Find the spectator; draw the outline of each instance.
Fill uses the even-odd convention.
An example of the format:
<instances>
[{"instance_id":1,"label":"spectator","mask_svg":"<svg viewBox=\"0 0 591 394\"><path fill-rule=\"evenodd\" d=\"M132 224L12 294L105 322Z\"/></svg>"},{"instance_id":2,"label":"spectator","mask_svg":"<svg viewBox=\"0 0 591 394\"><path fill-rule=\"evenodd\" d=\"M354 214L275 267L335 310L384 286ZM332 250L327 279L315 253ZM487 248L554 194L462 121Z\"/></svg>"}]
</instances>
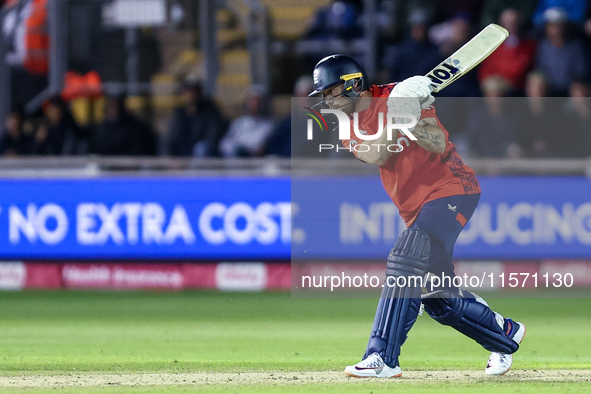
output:
<instances>
[{"instance_id":1,"label":"spectator","mask_svg":"<svg viewBox=\"0 0 591 394\"><path fill-rule=\"evenodd\" d=\"M44 117L41 125L37 131L35 138L36 144L36 153L42 155L59 155L64 154L69 155L81 152L78 151L79 142L82 138L82 133L80 129L77 125L66 103L59 97L53 97L46 102L43 107Z\"/></svg>"},{"instance_id":2,"label":"spectator","mask_svg":"<svg viewBox=\"0 0 591 394\"><path fill-rule=\"evenodd\" d=\"M411 12L409 19L410 29L410 36L399 45L386 49L384 64L388 70L392 81L400 81L414 75L424 75L430 71L433 67L441 61L438 49L429 39L427 35L428 19L427 13L420 9L416 9Z\"/></svg>"},{"instance_id":3,"label":"spectator","mask_svg":"<svg viewBox=\"0 0 591 394\"><path fill-rule=\"evenodd\" d=\"M520 14L522 26L526 28L529 28L531 24L531 19L537 4L538 0L486 0L482 10L480 22L482 27L486 26L491 23L495 23L500 19L503 12L508 9L514 9Z\"/></svg>"},{"instance_id":4,"label":"spectator","mask_svg":"<svg viewBox=\"0 0 591 394\"><path fill-rule=\"evenodd\" d=\"M220 156L219 143L227 128L227 124L221 113L213 101L203 97L202 87L200 83L194 82L185 85L184 94L185 106L175 109L171 117L168 134L164 149L166 154L176 156L215 157Z\"/></svg>"},{"instance_id":5,"label":"spectator","mask_svg":"<svg viewBox=\"0 0 591 394\"><path fill-rule=\"evenodd\" d=\"M528 97L524 100L519 100L516 113L518 114L518 122L515 137L516 141L522 150L524 156L535 157L545 157L558 155L557 154L553 140L553 136L558 128L560 123L560 105L556 105L559 98L548 98L548 85L547 80L543 73L539 71L534 71L527 74L526 81L525 92Z\"/></svg>"},{"instance_id":6,"label":"spectator","mask_svg":"<svg viewBox=\"0 0 591 394\"><path fill-rule=\"evenodd\" d=\"M503 44L486 59L480 67L478 74L480 82L489 76L498 75L510 81L515 89L519 91L523 91L525 84L525 78L528 72L530 72L533 66L535 51L535 41L522 38L522 22L520 14L516 9L507 9L501 13L499 24L506 28L510 34Z\"/></svg>"},{"instance_id":7,"label":"spectator","mask_svg":"<svg viewBox=\"0 0 591 394\"><path fill-rule=\"evenodd\" d=\"M367 12L363 12L360 16L358 22L360 26L366 26L368 17L377 27L378 39L377 37L378 46L382 46L386 43L397 41L401 24L400 22L399 11L396 4L392 1L383 1L378 2L377 6L373 13Z\"/></svg>"},{"instance_id":8,"label":"spectator","mask_svg":"<svg viewBox=\"0 0 591 394\"><path fill-rule=\"evenodd\" d=\"M533 25L540 26L547 22L546 12L551 9L556 8L561 8L564 12L567 19L576 24L582 24L585 17L588 5L588 0L539 0L538 5L534 12L533 19Z\"/></svg>"},{"instance_id":9,"label":"spectator","mask_svg":"<svg viewBox=\"0 0 591 394\"><path fill-rule=\"evenodd\" d=\"M222 140L220 144L220 149L225 157L243 157L260 156L264 153L265 143L271 134L274 124L273 119L268 115L267 106L267 95L264 89L261 85L250 85L245 92L245 106L246 114L232 121L227 134Z\"/></svg>"},{"instance_id":10,"label":"spectator","mask_svg":"<svg viewBox=\"0 0 591 394\"><path fill-rule=\"evenodd\" d=\"M183 22L186 17L186 14L183 6L180 0L173 0L169 5L169 29L173 31L176 30L180 30L181 26Z\"/></svg>"},{"instance_id":11,"label":"spectator","mask_svg":"<svg viewBox=\"0 0 591 394\"><path fill-rule=\"evenodd\" d=\"M472 36L469 14L463 13L457 13L455 17L450 20L434 26L430 29L429 34L430 39L439 46L440 58L444 59L452 54L469 40ZM468 73L460 79L456 81L445 89L441 94L449 97L475 97L479 96L478 81L476 73Z\"/></svg>"},{"instance_id":12,"label":"spectator","mask_svg":"<svg viewBox=\"0 0 591 394\"><path fill-rule=\"evenodd\" d=\"M442 20L447 20L452 18L459 13L466 15L471 24L479 19L482 12L482 8L485 0L439 0L435 1L431 0L419 0L421 4L436 3L436 15Z\"/></svg>"},{"instance_id":13,"label":"spectator","mask_svg":"<svg viewBox=\"0 0 591 394\"><path fill-rule=\"evenodd\" d=\"M562 124L560 137L561 145L560 156L569 157L587 157L591 156L591 105L589 97L589 85L586 79L576 79L571 83L569 91L570 96L565 105L563 119L566 121Z\"/></svg>"},{"instance_id":14,"label":"spectator","mask_svg":"<svg viewBox=\"0 0 591 394\"><path fill-rule=\"evenodd\" d=\"M23 122L23 113L19 110L12 110L6 120L4 130L1 138L0 139L0 154L7 156L15 156L33 154L35 149L35 145L34 136L31 134L24 133Z\"/></svg>"},{"instance_id":15,"label":"spectator","mask_svg":"<svg viewBox=\"0 0 591 394\"><path fill-rule=\"evenodd\" d=\"M108 97L105 102L103 122L95 128L91 141L91 152L101 155L152 155L156 153L156 138L155 134L150 127L141 122L125 108L125 96L119 96L117 97Z\"/></svg>"},{"instance_id":16,"label":"spectator","mask_svg":"<svg viewBox=\"0 0 591 394\"><path fill-rule=\"evenodd\" d=\"M563 8L558 7L547 9L544 15L546 23L545 28L546 38L539 43L536 54L536 67L544 73L548 78L550 90L550 94L558 96L566 96L571 82L574 77L586 76L586 56L583 43L579 40L571 39L567 38L566 29L568 20L568 16Z\"/></svg>"},{"instance_id":17,"label":"spectator","mask_svg":"<svg viewBox=\"0 0 591 394\"><path fill-rule=\"evenodd\" d=\"M508 111L506 99L502 99L510 89L511 85L508 81L498 76L491 76L484 80L481 87L485 97L481 105L477 108L469 115L466 126L466 138L470 151L474 154L481 157L516 157L520 154L518 146L514 142L513 136L515 129L515 116Z\"/></svg>"},{"instance_id":18,"label":"spectator","mask_svg":"<svg viewBox=\"0 0 591 394\"><path fill-rule=\"evenodd\" d=\"M302 61L304 69L312 69L319 59L329 55L336 51L330 48L334 45L350 48L349 43L344 43L340 40L352 40L361 37L363 34L361 13L355 3L350 0L330 0L328 4L317 9L303 37L307 42ZM363 51L357 54L363 58ZM351 47L350 51L357 52Z\"/></svg>"},{"instance_id":19,"label":"spectator","mask_svg":"<svg viewBox=\"0 0 591 394\"><path fill-rule=\"evenodd\" d=\"M471 37L471 33L470 16L465 13L456 13L453 18L432 26L429 31L429 37L432 42L436 44L443 55L450 55L468 41Z\"/></svg>"},{"instance_id":20,"label":"spectator","mask_svg":"<svg viewBox=\"0 0 591 394\"><path fill-rule=\"evenodd\" d=\"M319 8L314 16L310 26L305 34L305 38L312 39L349 39L361 36L362 32L358 25L359 12L356 7L352 2L344 0L331 0L327 6Z\"/></svg>"},{"instance_id":21,"label":"spectator","mask_svg":"<svg viewBox=\"0 0 591 394\"><path fill-rule=\"evenodd\" d=\"M280 121L271 133L265 144L265 154L274 155L282 157L290 157L292 149L292 140L296 143L294 155L301 155L300 145L306 141L304 135L292 135L292 122L296 122L298 126L296 130L305 130L305 120L301 113L301 108L306 106L305 101L300 105L296 104L296 108L292 108L292 112L296 111L292 119L292 113ZM314 90L313 80L311 75L302 75L296 82L294 88L294 97L299 98L305 98L310 92Z\"/></svg>"}]
</instances>

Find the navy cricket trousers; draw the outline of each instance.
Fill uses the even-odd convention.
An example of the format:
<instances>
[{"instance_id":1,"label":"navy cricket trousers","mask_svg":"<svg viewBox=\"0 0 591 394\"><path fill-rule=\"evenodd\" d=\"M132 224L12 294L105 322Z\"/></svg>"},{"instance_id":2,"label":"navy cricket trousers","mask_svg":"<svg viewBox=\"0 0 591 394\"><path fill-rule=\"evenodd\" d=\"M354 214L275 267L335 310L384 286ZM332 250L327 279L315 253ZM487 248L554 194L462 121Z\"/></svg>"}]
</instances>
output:
<instances>
[{"instance_id":1,"label":"navy cricket trousers","mask_svg":"<svg viewBox=\"0 0 591 394\"><path fill-rule=\"evenodd\" d=\"M453 251L455 243L460 233L473 214L477 206L481 194L468 194L445 197L428 202L424 204L417 218L410 228L417 228L426 232L430 236L431 252L428 271L438 276L442 275L454 277L453 255Z\"/></svg>"}]
</instances>

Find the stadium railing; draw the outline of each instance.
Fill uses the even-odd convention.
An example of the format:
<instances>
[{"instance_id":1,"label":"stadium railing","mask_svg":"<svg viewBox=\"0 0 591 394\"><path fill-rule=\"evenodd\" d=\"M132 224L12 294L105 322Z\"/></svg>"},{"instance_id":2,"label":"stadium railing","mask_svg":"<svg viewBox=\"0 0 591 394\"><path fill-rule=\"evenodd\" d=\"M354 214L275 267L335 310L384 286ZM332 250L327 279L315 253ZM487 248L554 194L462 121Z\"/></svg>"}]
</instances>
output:
<instances>
[{"instance_id":1,"label":"stadium railing","mask_svg":"<svg viewBox=\"0 0 591 394\"><path fill-rule=\"evenodd\" d=\"M151 176L187 176L210 177L239 176L259 176L268 177L339 175L368 175L377 174L377 170L374 166L364 165L353 159L312 159L308 158L286 159L269 157L263 158L233 159L208 159L157 157L108 157L86 156L84 157L48 157L0 158L0 177L7 178L99 177L124 175ZM555 159L466 159L466 163L481 175L579 176L591 177L591 159Z\"/></svg>"}]
</instances>

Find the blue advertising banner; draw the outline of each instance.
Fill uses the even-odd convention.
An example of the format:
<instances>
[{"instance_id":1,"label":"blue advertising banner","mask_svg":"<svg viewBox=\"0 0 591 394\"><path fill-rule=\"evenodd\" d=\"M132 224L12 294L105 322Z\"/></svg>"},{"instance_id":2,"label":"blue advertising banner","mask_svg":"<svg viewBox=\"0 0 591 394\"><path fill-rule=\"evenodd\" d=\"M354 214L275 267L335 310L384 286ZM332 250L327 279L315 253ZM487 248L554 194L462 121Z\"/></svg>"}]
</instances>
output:
<instances>
[{"instance_id":1,"label":"blue advertising banner","mask_svg":"<svg viewBox=\"0 0 591 394\"><path fill-rule=\"evenodd\" d=\"M0 180L0 258L8 259L289 259L291 215L289 179L161 179L145 178L116 179L46 180Z\"/></svg>"},{"instance_id":2,"label":"blue advertising banner","mask_svg":"<svg viewBox=\"0 0 591 394\"><path fill-rule=\"evenodd\" d=\"M458 259L537 259L560 258L591 258L591 180L580 177L479 177L482 193L479 205L474 215L458 239L454 255ZM383 189L379 177L343 177L338 178L292 181L292 196L294 204L294 224L292 232L292 257L300 259L326 258L331 259L384 259L395 242L397 235L406 228L396 209Z\"/></svg>"},{"instance_id":3,"label":"blue advertising banner","mask_svg":"<svg viewBox=\"0 0 591 394\"><path fill-rule=\"evenodd\" d=\"M38 180L0 180L0 259L164 260L168 259L239 260L334 259L339 260L379 259L383 260L405 226L385 192L378 177L343 177L310 178L165 178ZM480 177L482 196L478 209L456 243L455 256L459 259L516 259L591 258L591 181L585 178L549 177Z\"/></svg>"}]
</instances>

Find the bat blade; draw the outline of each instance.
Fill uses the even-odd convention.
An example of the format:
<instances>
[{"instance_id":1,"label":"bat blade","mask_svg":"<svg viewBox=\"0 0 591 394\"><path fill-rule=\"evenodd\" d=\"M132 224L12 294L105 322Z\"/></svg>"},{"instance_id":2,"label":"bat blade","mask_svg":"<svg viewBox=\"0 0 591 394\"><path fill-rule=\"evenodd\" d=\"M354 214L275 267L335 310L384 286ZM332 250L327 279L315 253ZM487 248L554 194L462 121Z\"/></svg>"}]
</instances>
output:
<instances>
[{"instance_id":1,"label":"bat blade","mask_svg":"<svg viewBox=\"0 0 591 394\"><path fill-rule=\"evenodd\" d=\"M432 86L435 93L440 91L468 72L480 63L496 50L505 40L510 35L505 28L495 24L489 24L469 41L426 75L432 80Z\"/></svg>"}]
</instances>

